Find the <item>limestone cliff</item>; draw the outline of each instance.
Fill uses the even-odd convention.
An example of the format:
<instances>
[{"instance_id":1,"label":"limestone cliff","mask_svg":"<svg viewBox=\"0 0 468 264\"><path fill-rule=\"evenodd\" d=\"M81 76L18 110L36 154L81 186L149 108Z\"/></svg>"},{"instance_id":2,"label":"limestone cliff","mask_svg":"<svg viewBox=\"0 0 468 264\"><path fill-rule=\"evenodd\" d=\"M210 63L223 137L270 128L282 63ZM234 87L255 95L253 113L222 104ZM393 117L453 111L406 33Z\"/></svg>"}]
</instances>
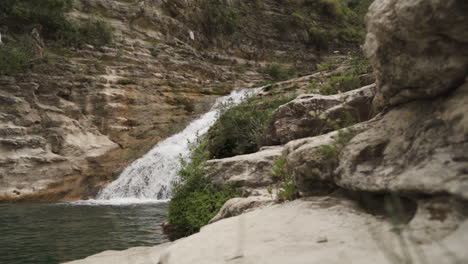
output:
<instances>
[{"instance_id":1,"label":"limestone cliff","mask_svg":"<svg viewBox=\"0 0 468 264\"><path fill-rule=\"evenodd\" d=\"M160 263L342 263L343 259L364 263L466 263L468 259L464 246L467 242L468 166L466 155L468 132L467 107L468 76L466 55L468 6L465 0L413 0L376 0L369 9L367 25L368 30L365 51L371 60L377 80L376 84L334 95L325 95L331 88L320 87L308 94L302 95L275 110L264 136L259 138L259 145L277 145L260 148L259 152L207 161L208 177L217 183L234 183L241 186L243 196L228 201L214 219L198 233L171 243L149 248L137 248L120 252L106 252L74 263L105 263L125 259L147 263L156 260ZM282 159L301 199L274 205L278 180L272 171L277 159ZM283 90L294 85L298 91L305 91L303 80L313 80L314 85L324 80L319 77L331 73L327 71L278 84Z\"/></svg>"},{"instance_id":2,"label":"limestone cliff","mask_svg":"<svg viewBox=\"0 0 468 264\"><path fill-rule=\"evenodd\" d=\"M258 71L274 60L265 54L282 50L285 45L294 48L282 55L282 60L294 61L298 68L313 68L318 52L312 47L306 47L297 39L277 39L277 31L267 31L261 35L254 35L254 42L235 45L238 38L247 39L253 33L263 29L266 22L256 25L256 30L245 27L234 38L221 35L211 36L198 1L135 1L79 0L69 15L71 19L79 20L97 16L113 28L113 45L101 47L86 45L74 48L64 48L54 42L46 42L46 58L33 63L26 73L0 76L0 197L7 199L71 199L93 196L100 187L113 179L131 162L143 154L156 143L183 128L192 118L208 109L216 96L223 94L235 87L245 87L270 78ZM258 15L274 14L279 16L287 11L267 1ZM8 40L9 31L3 31L3 37ZM251 10L249 14L251 23L255 15ZM252 56L263 52L264 56Z\"/></svg>"}]
</instances>

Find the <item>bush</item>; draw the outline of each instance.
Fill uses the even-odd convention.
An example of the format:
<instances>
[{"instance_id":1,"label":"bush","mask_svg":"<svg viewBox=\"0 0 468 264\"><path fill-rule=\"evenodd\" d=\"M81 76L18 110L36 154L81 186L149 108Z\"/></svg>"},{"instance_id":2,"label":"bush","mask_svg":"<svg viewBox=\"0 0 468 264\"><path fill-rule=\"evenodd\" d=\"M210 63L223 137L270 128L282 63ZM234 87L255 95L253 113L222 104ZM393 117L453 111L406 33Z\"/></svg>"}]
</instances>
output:
<instances>
[{"instance_id":1,"label":"bush","mask_svg":"<svg viewBox=\"0 0 468 264\"><path fill-rule=\"evenodd\" d=\"M202 23L204 30L209 36L214 37L221 35L228 36L232 35L237 31L239 24L239 15L238 10L230 5L228 1L224 0L199 0L201 11L202 9Z\"/></svg>"},{"instance_id":2,"label":"bush","mask_svg":"<svg viewBox=\"0 0 468 264\"><path fill-rule=\"evenodd\" d=\"M257 136L263 132L270 121L273 111L277 109L280 105L284 104L292 100L294 96L276 96L272 98L260 100L254 97L248 99L242 103L223 112L218 120L208 133L208 138L209 142L207 148L210 154L210 158L222 158L251 153L257 151L257 145L256 140Z\"/></svg>"},{"instance_id":3,"label":"bush","mask_svg":"<svg viewBox=\"0 0 468 264\"><path fill-rule=\"evenodd\" d=\"M329 44L331 37L328 32L327 30L314 27L310 27L306 32L304 36L304 42L308 45L316 47L319 51L327 51L329 48L330 44Z\"/></svg>"},{"instance_id":4,"label":"bush","mask_svg":"<svg viewBox=\"0 0 468 264\"><path fill-rule=\"evenodd\" d=\"M0 23L5 24L14 30L19 31L24 30L24 26L35 24L41 24L44 28L44 32L47 37L53 38L57 32L63 32L68 31L71 25L65 16L66 12L70 11L73 5L73 0L2 0L0 3Z\"/></svg>"},{"instance_id":5,"label":"bush","mask_svg":"<svg viewBox=\"0 0 468 264\"><path fill-rule=\"evenodd\" d=\"M28 65L30 58L26 53L19 49L14 47L6 46L0 46L0 74L8 74L20 71L24 69Z\"/></svg>"},{"instance_id":6,"label":"bush","mask_svg":"<svg viewBox=\"0 0 468 264\"><path fill-rule=\"evenodd\" d=\"M33 44L32 40L27 36L21 36L20 38L12 43L8 43L7 45L0 45L0 74L9 74L21 71L25 69L29 64L34 55L34 51Z\"/></svg>"},{"instance_id":7,"label":"bush","mask_svg":"<svg viewBox=\"0 0 468 264\"><path fill-rule=\"evenodd\" d=\"M82 41L81 43L85 43L90 44L96 46L103 46L112 43L113 37L112 38L113 32L113 28L106 22L99 19L94 18L83 21L78 27L78 32Z\"/></svg>"},{"instance_id":8,"label":"bush","mask_svg":"<svg viewBox=\"0 0 468 264\"><path fill-rule=\"evenodd\" d=\"M325 168L330 172L332 172L336 166L338 162L338 156L342 149L350 142L353 137L357 135L359 131L348 128L350 129L345 129L338 131L338 136L334 142L330 145L323 145L316 150L322 155L322 161Z\"/></svg>"},{"instance_id":9,"label":"bush","mask_svg":"<svg viewBox=\"0 0 468 264\"><path fill-rule=\"evenodd\" d=\"M190 162L183 162L183 168L179 171L180 181L175 184L172 194L172 198L169 204L168 212L169 214L168 218L171 225L171 232L174 232L174 236L179 237L187 236L194 233L198 232L200 228L208 223L210 219L214 217L226 201L238 195L238 191L233 186L221 186L213 184L210 180L204 177L206 174L205 163L209 156L206 147L206 140L201 140L193 150Z\"/></svg>"},{"instance_id":10,"label":"bush","mask_svg":"<svg viewBox=\"0 0 468 264\"><path fill-rule=\"evenodd\" d=\"M359 76L355 74L351 73L340 73L329 78L328 84L324 85L319 88L320 93L324 95L331 95L344 92L350 91L361 87L361 82Z\"/></svg>"},{"instance_id":11,"label":"bush","mask_svg":"<svg viewBox=\"0 0 468 264\"><path fill-rule=\"evenodd\" d=\"M273 64L268 66L268 67L264 69L264 73L268 74L273 80L274 81L280 81L289 79L294 77L298 75L295 69L291 67L292 68L286 68L278 64Z\"/></svg>"},{"instance_id":12,"label":"bush","mask_svg":"<svg viewBox=\"0 0 468 264\"><path fill-rule=\"evenodd\" d=\"M342 19L344 16L344 8L341 2L341 0L318 0L320 1L316 1L316 3L321 13L324 15L334 19Z\"/></svg>"},{"instance_id":13,"label":"bush","mask_svg":"<svg viewBox=\"0 0 468 264\"><path fill-rule=\"evenodd\" d=\"M70 27L66 32L60 32L57 37L60 43L67 46L81 46L85 44L93 45L99 47L111 44L113 39L113 28L106 22L102 20L95 18L90 18L90 19L74 23Z\"/></svg>"},{"instance_id":14,"label":"bush","mask_svg":"<svg viewBox=\"0 0 468 264\"><path fill-rule=\"evenodd\" d=\"M289 32L295 32L290 36L299 36L299 38L305 45L317 48L320 51L326 51L333 47L334 48L344 47L348 48L352 45L358 44L364 40L365 27L364 26L364 18L366 11L372 0L310 0L295 1L289 0L282 0L291 6L287 21L291 29ZM287 32L281 24L281 32Z\"/></svg>"},{"instance_id":15,"label":"bush","mask_svg":"<svg viewBox=\"0 0 468 264\"><path fill-rule=\"evenodd\" d=\"M297 186L293 181L293 175L288 171L287 167L287 163L284 158L280 158L276 160L274 165L272 169L272 173L275 178L281 181L278 192L277 193L277 197L279 201L293 200L297 198L298 196Z\"/></svg>"},{"instance_id":16,"label":"bush","mask_svg":"<svg viewBox=\"0 0 468 264\"><path fill-rule=\"evenodd\" d=\"M0 3L0 24L4 24L8 26L11 34L29 34L33 25L40 24L43 28L43 34L44 38L57 41L63 45L72 46L79 46L85 44L89 44L97 46L109 45L112 41L112 27L107 23L99 19L93 18L79 22L70 20L66 17L66 13L72 10L74 0L2 0Z\"/></svg>"}]
</instances>

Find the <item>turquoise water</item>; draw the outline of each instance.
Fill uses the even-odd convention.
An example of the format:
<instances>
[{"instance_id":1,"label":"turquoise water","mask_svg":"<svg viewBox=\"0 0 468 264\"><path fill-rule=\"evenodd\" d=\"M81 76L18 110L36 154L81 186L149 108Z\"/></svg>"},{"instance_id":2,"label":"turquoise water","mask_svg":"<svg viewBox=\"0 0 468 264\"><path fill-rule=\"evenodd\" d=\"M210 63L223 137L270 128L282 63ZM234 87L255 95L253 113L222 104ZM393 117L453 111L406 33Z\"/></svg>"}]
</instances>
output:
<instances>
[{"instance_id":1,"label":"turquoise water","mask_svg":"<svg viewBox=\"0 0 468 264\"><path fill-rule=\"evenodd\" d=\"M0 264L54 264L83 258L96 253L107 250L120 250L136 246L146 246L159 244L167 241L162 232L160 225L167 217L167 203L118 205L80 205L71 203L47 204L37 204L0 204Z\"/></svg>"}]
</instances>

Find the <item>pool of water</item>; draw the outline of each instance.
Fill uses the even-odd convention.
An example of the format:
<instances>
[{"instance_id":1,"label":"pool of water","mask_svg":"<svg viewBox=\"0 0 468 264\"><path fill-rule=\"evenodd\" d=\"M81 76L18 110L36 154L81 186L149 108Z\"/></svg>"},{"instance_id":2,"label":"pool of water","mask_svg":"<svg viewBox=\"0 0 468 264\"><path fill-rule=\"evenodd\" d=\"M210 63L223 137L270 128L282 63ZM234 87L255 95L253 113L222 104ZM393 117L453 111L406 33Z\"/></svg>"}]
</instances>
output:
<instances>
[{"instance_id":1,"label":"pool of water","mask_svg":"<svg viewBox=\"0 0 468 264\"><path fill-rule=\"evenodd\" d=\"M0 264L54 264L83 258L96 253L107 250L120 250L136 246L145 246L156 245L167 241L162 232L160 225L167 217L167 203L130 204L122 205L100 205L84 203L66 203L44 204L36 203L34 204L0 204Z\"/></svg>"}]
</instances>

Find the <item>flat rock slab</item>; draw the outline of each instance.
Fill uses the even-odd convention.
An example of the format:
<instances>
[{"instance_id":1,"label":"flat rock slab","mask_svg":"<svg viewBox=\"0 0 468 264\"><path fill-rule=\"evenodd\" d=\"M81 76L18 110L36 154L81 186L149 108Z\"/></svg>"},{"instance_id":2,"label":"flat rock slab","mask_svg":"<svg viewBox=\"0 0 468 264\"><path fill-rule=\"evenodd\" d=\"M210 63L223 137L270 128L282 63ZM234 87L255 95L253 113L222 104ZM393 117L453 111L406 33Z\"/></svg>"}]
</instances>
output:
<instances>
[{"instance_id":1,"label":"flat rock slab","mask_svg":"<svg viewBox=\"0 0 468 264\"><path fill-rule=\"evenodd\" d=\"M253 188L269 186L275 182L271 170L273 167L276 160L281 157L282 147L278 146L279 147L266 147L255 153L244 155L240 155L228 158L209 160L206 165L208 172L207 177L211 178L215 183L222 184L235 184L240 186Z\"/></svg>"},{"instance_id":2,"label":"flat rock slab","mask_svg":"<svg viewBox=\"0 0 468 264\"><path fill-rule=\"evenodd\" d=\"M392 263L390 258L400 255L397 236L390 231L392 227L376 217L363 212L350 201L330 197L302 200L270 206L235 217L222 220L203 228L200 232L189 237L178 240L169 245L165 244L150 248L140 248L117 252L105 252L80 261L70 262L74 264L147 264L173 264L190 264L199 263L208 264L235 263L258 264L263 263L276 264L296 264L358 263L363 264ZM465 221L458 229L439 241L429 244L417 245L425 254L426 263L451 263L453 256L462 261L468 260L468 254L464 248L468 241L468 225ZM414 250L415 244L408 241L406 247L415 263L423 263ZM445 246L452 253L451 258L447 258Z\"/></svg>"}]
</instances>

